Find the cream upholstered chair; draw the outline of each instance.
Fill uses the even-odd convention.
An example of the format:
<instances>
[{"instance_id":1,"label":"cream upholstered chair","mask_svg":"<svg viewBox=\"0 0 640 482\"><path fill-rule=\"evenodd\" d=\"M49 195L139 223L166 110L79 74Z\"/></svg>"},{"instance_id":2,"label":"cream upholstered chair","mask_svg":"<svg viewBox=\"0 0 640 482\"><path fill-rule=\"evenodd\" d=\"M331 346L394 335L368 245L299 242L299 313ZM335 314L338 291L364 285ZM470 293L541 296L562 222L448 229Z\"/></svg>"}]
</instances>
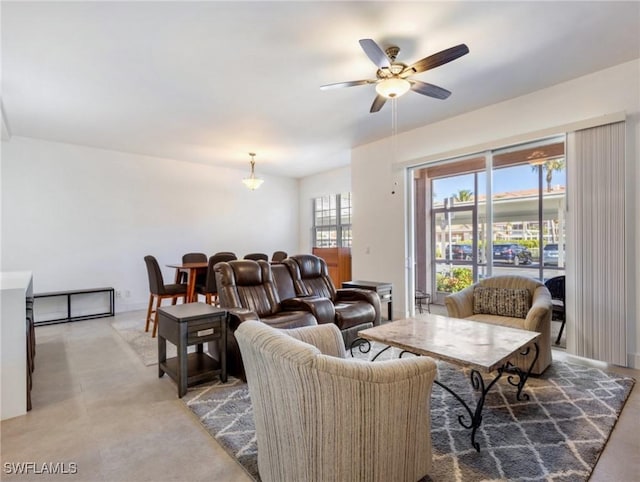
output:
<instances>
[{"instance_id":1,"label":"cream upholstered chair","mask_svg":"<svg viewBox=\"0 0 640 482\"><path fill-rule=\"evenodd\" d=\"M428 474L432 463L430 424L430 394L436 371L435 362L426 356L375 362L347 359L340 331L333 323L279 331L258 321L244 321L235 332L244 362L254 412L258 450L258 465L261 479L266 482L333 481L337 482L390 481L414 482Z\"/></svg>"},{"instance_id":2,"label":"cream upholstered chair","mask_svg":"<svg viewBox=\"0 0 640 482\"><path fill-rule=\"evenodd\" d=\"M449 317L468 319L494 324L513 327L541 333L538 343L539 351L538 359L532 369L532 373L537 375L542 373L551 363L551 319L553 306L550 293L543 283L529 277L513 275L507 275L487 278L445 298L445 302ZM500 311L518 312L512 293L523 290L527 290L527 304L520 316L507 316ZM533 350L527 355L518 355L510 361L524 371L528 370L535 355ZM475 288L488 288L494 290L494 296L488 296L482 303ZM492 300L492 306L487 305L487 299Z\"/></svg>"}]
</instances>

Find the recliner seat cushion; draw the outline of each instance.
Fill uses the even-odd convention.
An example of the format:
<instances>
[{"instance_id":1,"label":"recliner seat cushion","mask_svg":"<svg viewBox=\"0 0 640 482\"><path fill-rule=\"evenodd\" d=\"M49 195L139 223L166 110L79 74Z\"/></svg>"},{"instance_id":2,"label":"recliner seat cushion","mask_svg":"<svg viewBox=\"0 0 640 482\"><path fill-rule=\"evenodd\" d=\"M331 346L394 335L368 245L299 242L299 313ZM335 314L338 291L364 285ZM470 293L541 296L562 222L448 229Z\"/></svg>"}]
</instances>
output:
<instances>
[{"instance_id":1,"label":"recliner seat cushion","mask_svg":"<svg viewBox=\"0 0 640 482\"><path fill-rule=\"evenodd\" d=\"M296 328L308 326L314 326L318 324L316 318L311 313L303 311L282 311L267 317L263 317L259 320L272 327L277 328Z\"/></svg>"}]
</instances>

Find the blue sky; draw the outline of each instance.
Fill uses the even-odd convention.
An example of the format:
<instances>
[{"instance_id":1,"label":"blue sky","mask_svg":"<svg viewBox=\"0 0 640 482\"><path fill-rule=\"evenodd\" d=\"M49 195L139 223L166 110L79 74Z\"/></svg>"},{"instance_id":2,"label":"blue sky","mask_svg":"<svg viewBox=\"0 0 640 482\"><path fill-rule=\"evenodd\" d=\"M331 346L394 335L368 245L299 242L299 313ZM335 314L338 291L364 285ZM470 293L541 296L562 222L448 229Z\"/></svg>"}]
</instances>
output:
<instances>
[{"instance_id":1,"label":"blue sky","mask_svg":"<svg viewBox=\"0 0 640 482\"><path fill-rule=\"evenodd\" d=\"M538 181L537 175L532 169L531 165L520 165L501 169L497 169L493 171L493 189L494 193L498 193L536 188ZM451 197L453 194L465 189L473 192L473 174L468 174L447 178L434 180L434 200L442 202L443 198ZM553 172L552 185L566 185L566 170L559 172ZM478 179L480 194L484 194L486 181L486 174L483 172L478 174ZM543 171L543 186L547 187L544 177L546 173Z\"/></svg>"}]
</instances>

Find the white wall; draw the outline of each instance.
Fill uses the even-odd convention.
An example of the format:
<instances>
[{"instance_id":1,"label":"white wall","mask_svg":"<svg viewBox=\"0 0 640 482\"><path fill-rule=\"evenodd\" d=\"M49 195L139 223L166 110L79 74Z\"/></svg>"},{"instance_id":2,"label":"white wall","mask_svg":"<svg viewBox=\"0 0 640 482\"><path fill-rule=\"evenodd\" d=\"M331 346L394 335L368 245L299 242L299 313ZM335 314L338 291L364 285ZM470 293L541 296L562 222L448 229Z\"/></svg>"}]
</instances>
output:
<instances>
[{"instance_id":1,"label":"white wall","mask_svg":"<svg viewBox=\"0 0 640 482\"><path fill-rule=\"evenodd\" d=\"M327 195L351 192L351 172L350 167L344 167L321 173L316 175L303 178L299 180L299 237L300 243L298 247L298 253L310 253L313 246L312 229L313 224L312 213L312 199ZM358 209L357 205L352 207L354 211Z\"/></svg>"},{"instance_id":2,"label":"white wall","mask_svg":"<svg viewBox=\"0 0 640 482\"><path fill-rule=\"evenodd\" d=\"M143 257L150 253L159 260L166 282L172 282L175 273L164 264L180 261L183 254L192 251L200 251L210 255L217 251L234 251L240 257L249 252L295 251L298 247L298 183L296 179L264 176L265 182L259 190L251 192L240 182L249 170L233 170L191 163L25 138L14 137L2 144L1 170L2 204L1 271L32 270L34 292L111 286L131 296L116 300L116 311L145 308L149 293L147 275Z\"/></svg>"},{"instance_id":3,"label":"white wall","mask_svg":"<svg viewBox=\"0 0 640 482\"><path fill-rule=\"evenodd\" d=\"M496 141L607 114L626 111L628 142L628 174L633 177L627 197L630 223L628 227L629 257L635 261L629 270L629 348L631 364L640 367L640 326L638 301L640 296L640 266L637 261L640 250L640 197L634 193L640 183L639 155L640 151L640 61L636 60L517 98L398 135L396 164L411 161L419 162L421 158L453 150ZM394 282L394 316L405 316L408 306L400 300L406 300L406 279L405 259L409 256L405 247L405 192L404 172L393 169L394 159L389 154L390 138L359 147L352 151L352 189L355 207L353 222L353 269L359 278ZM391 194L394 180L401 184L395 195Z\"/></svg>"}]
</instances>

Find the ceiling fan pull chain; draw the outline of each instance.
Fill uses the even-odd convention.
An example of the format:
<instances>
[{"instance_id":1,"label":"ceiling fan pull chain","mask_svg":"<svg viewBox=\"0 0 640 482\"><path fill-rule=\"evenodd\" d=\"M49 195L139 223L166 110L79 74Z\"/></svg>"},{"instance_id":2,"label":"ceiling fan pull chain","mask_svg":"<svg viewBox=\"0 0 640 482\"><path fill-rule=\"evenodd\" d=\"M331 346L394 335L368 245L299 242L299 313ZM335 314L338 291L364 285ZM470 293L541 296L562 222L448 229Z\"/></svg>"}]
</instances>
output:
<instances>
[{"instance_id":1,"label":"ceiling fan pull chain","mask_svg":"<svg viewBox=\"0 0 640 482\"><path fill-rule=\"evenodd\" d=\"M391 144L392 156L392 160L390 168L391 172L391 178L394 179L393 185L391 191L392 195L396 194L398 183L395 177L394 166L398 160L397 137L397 98L392 98L391 101L392 129Z\"/></svg>"},{"instance_id":2,"label":"ceiling fan pull chain","mask_svg":"<svg viewBox=\"0 0 640 482\"><path fill-rule=\"evenodd\" d=\"M397 161L397 101L396 97L391 99L392 115L392 162L395 164Z\"/></svg>"}]
</instances>

